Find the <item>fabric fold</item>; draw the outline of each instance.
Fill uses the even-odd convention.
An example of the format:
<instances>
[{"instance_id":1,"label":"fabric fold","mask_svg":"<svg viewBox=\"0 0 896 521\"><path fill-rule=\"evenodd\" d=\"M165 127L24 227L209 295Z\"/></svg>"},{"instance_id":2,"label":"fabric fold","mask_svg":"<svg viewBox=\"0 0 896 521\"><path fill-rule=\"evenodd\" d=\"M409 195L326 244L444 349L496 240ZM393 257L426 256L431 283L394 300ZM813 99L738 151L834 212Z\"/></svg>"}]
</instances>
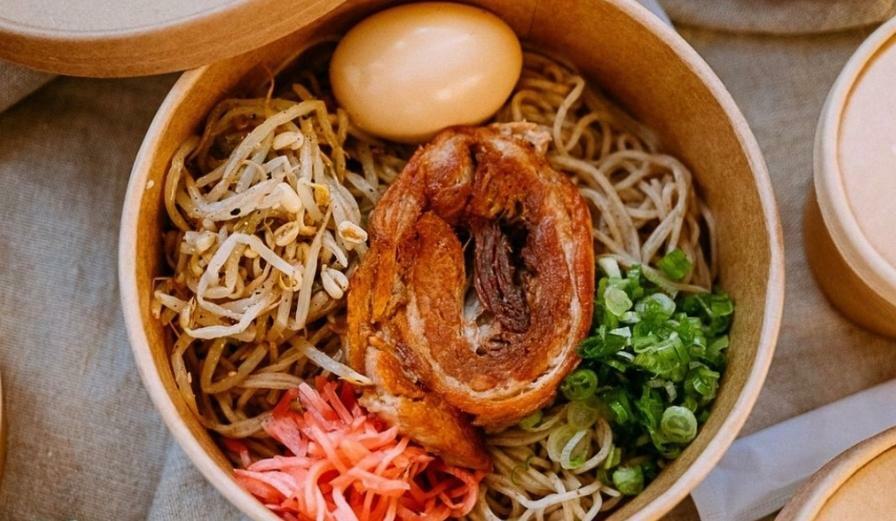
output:
<instances>
[{"instance_id":1,"label":"fabric fold","mask_svg":"<svg viewBox=\"0 0 896 521\"><path fill-rule=\"evenodd\" d=\"M33 70L6 62L0 60L0 113L13 105L55 78L55 75L49 73Z\"/></svg>"}]
</instances>

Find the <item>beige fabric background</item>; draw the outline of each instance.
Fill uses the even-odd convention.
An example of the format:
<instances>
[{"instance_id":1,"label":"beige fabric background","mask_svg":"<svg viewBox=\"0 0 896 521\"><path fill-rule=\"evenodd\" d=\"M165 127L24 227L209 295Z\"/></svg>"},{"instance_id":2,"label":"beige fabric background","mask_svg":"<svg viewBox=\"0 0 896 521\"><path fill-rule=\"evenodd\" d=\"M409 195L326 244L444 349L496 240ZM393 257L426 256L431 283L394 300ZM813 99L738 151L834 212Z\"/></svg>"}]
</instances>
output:
<instances>
[{"instance_id":1,"label":"beige fabric background","mask_svg":"<svg viewBox=\"0 0 896 521\"><path fill-rule=\"evenodd\" d=\"M877 23L896 14L896 1L892 0L662 0L662 5L673 20L680 24L730 31L775 34L809 34L858 28Z\"/></svg>"},{"instance_id":2,"label":"beige fabric background","mask_svg":"<svg viewBox=\"0 0 896 521\"><path fill-rule=\"evenodd\" d=\"M0 115L0 360L8 425L7 463L0 491L0 520L238 520L241 516L202 479L169 437L139 381L128 346L119 309L115 254L120 207L131 163L152 115L176 77L167 76L122 80L57 79ZM706 58L732 92L751 125L768 160L784 223L787 269L787 301L778 350L765 388L743 433L751 432L896 376L896 344L858 329L838 316L821 296L806 267L802 246L801 217L811 177L811 147L816 119L827 90L846 60L874 24L893 11L893 2L851 2L846 0L708 1L698 5L696 1L666 0L665 4L685 38ZM686 502L669 519L696 519L693 507ZM842 15L814 17L828 8ZM812 19L818 26L791 25ZM0 86L9 76L0 71Z\"/></svg>"},{"instance_id":3,"label":"beige fabric background","mask_svg":"<svg viewBox=\"0 0 896 521\"><path fill-rule=\"evenodd\" d=\"M3 111L30 93L34 91L54 78L54 75L46 73L27 69L4 62L0 62L0 111Z\"/></svg>"}]
</instances>

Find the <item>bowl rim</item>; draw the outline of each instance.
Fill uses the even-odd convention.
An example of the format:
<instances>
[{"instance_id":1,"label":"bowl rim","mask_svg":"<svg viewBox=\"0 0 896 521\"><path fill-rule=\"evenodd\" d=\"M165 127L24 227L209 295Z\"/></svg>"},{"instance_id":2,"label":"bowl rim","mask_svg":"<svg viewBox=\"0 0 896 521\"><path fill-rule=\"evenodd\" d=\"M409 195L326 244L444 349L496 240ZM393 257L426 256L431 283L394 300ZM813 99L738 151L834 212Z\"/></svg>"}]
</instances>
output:
<instances>
[{"instance_id":1,"label":"bowl rim","mask_svg":"<svg viewBox=\"0 0 896 521\"><path fill-rule=\"evenodd\" d=\"M768 240L769 258L765 299L757 348L740 394L714 436L673 484L633 515L631 519L656 519L668 512L704 479L734 440L750 413L763 386L774 353L783 312L784 294L784 249L781 224L771 182L761 150L745 119L728 91L706 62L675 30L638 3L631 0L581 0L589 2L599 1L613 7L652 33L701 79L728 119L748 163L759 199ZM177 442L208 481L236 507L252 519L276 521L277 517L235 482L204 450L181 418L164 386L153 361L140 310L136 275L132 261L136 255L138 216L149 173L149 164L158 140L171 118L172 111L198 82L209 66L205 66L184 73L177 81L161 105L148 130L134 163L123 206L119 243L119 282L126 329L141 378L154 404Z\"/></svg>"},{"instance_id":2,"label":"bowl rim","mask_svg":"<svg viewBox=\"0 0 896 521\"><path fill-rule=\"evenodd\" d=\"M276 521L280 519L265 507L224 472L205 450L181 418L170 396L164 386L152 356L140 309L137 278L131 259L136 258L137 238L135 231L138 226L140 209L149 173L148 167L155 150L155 144L171 119L173 109L200 79L207 66L183 73L158 109L135 159L123 206L119 239L118 272L122 306L128 338L140 377L152 401L175 440L200 472L224 497L251 519L269 521Z\"/></svg>"},{"instance_id":3,"label":"bowl rim","mask_svg":"<svg viewBox=\"0 0 896 521\"><path fill-rule=\"evenodd\" d=\"M0 16L0 57L5 60L49 73L93 77L128 77L179 71L216 60L228 58L265 45L294 31L291 24L303 26L347 0L306 0L299 5L285 0L223 0L194 12L180 13L161 18L152 23L115 23L105 28L61 27L50 23L40 26L34 26L25 21ZM235 37L228 20L259 14L270 22L264 30L247 31ZM90 4L93 11L101 6Z\"/></svg>"},{"instance_id":4,"label":"bowl rim","mask_svg":"<svg viewBox=\"0 0 896 521\"><path fill-rule=\"evenodd\" d=\"M813 521L823 511L828 501L857 473L865 466L880 456L896 447L896 427L892 427L860 442L836 456L817 471L805 482L777 517L775 521Z\"/></svg>"},{"instance_id":5,"label":"bowl rim","mask_svg":"<svg viewBox=\"0 0 896 521\"><path fill-rule=\"evenodd\" d=\"M846 193L842 172L839 167L839 146L842 117L853 88L879 50L896 39L896 16L873 32L854 53L838 76L830 90L819 117L813 154L814 170L814 188L824 223L837 249L857 276L864 281L868 288L885 300L896 305L896 267L884 258L866 236L859 224Z\"/></svg>"}]
</instances>

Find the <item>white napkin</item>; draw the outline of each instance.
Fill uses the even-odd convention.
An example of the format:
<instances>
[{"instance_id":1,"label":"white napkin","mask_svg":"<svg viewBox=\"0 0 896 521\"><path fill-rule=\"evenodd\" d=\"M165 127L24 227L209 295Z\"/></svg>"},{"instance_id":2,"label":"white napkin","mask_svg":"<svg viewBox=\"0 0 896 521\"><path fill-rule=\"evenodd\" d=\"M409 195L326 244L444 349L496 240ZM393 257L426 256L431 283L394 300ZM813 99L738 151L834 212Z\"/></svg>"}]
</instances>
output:
<instances>
[{"instance_id":1,"label":"white napkin","mask_svg":"<svg viewBox=\"0 0 896 521\"><path fill-rule=\"evenodd\" d=\"M737 440L727 452L719 464L692 494L702 521L751 521L773 513L783 507L801 484L828 461L859 442L896 425L896 379L850 396Z\"/></svg>"}]
</instances>

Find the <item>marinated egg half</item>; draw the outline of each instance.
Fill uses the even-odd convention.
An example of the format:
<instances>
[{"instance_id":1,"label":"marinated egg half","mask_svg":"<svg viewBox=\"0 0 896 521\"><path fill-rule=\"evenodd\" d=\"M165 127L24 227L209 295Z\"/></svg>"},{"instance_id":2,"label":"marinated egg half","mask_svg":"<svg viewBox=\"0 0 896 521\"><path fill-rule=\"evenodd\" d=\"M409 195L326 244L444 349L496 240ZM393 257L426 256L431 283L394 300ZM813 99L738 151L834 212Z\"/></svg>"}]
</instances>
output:
<instances>
[{"instance_id":1,"label":"marinated egg half","mask_svg":"<svg viewBox=\"0 0 896 521\"><path fill-rule=\"evenodd\" d=\"M494 114L507 99L519 77L522 65L522 50L519 40L511 28L498 17L480 8L446 2L429 2L404 5L385 10L366 18L348 32L337 46L330 65L330 77L334 94L357 126L373 135L400 142L417 143L427 140L440 130L455 125L480 123Z\"/></svg>"}]
</instances>

